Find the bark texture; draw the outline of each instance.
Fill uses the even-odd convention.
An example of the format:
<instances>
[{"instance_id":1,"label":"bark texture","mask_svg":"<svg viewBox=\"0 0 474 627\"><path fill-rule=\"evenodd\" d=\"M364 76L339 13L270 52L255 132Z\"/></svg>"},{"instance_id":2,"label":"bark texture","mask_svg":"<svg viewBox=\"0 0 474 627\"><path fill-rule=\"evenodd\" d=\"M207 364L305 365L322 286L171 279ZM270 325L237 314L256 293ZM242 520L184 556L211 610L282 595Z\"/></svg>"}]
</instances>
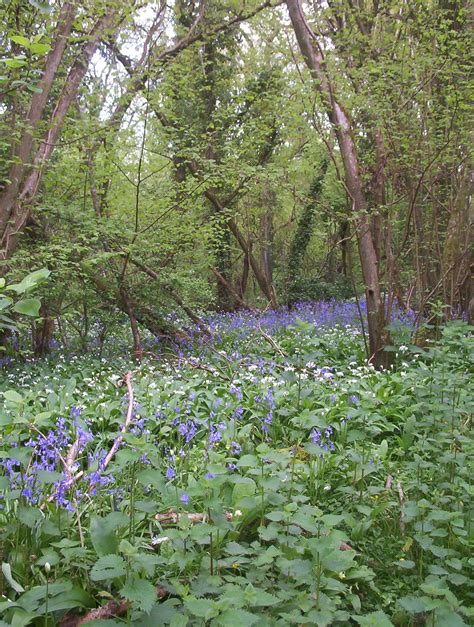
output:
<instances>
[{"instance_id":1,"label":"bark texture","mask_svg":"<svg viewBox=\"0 0 474 627\"><path fill-rule=\"evenodd\" d=\"M315 81L316 86L322 97L324 107L337 139L343 161L345 185L352 204L352 212L356 218L356 232L361 266L365 287L368 323L370 359L376 366L383 366L388 355L383 350L389 339L385 327L385 315L380 286L377 253L372 234L370 222L367 212L367 202L363 187L357 152L352 132L350 117L338 100L325 63L323 52L317 38L306 21L301 4L301 0L286 0L290 17L302 55Z\"/></svg>"}]
</instances>

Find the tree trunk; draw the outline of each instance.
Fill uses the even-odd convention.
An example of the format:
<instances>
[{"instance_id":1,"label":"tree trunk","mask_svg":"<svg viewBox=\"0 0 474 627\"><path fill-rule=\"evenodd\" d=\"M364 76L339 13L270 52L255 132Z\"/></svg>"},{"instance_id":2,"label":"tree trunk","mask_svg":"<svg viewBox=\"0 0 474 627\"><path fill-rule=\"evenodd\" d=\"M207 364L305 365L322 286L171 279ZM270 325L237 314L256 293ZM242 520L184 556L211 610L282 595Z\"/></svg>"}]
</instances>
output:
<instances>
[{"instance_id":1,"label":"tree trunk","mask_svg":"<svg viewBox=\"0 0 474 627\"><path fill-rule=\"evenodd\" d=\"M371 232L369 219L367 215L367 202L365 197L356 148L352 133L350 118L338 101L326 67L321 47L306 21L301 6L301 0L286 0L291 20L302 54L320 92L327 115L332 126L338 142L344 167L345 184L352 203L352 211L356 217L356 230L360 259L366 294L369 339L370 361L377 367L386 365L389 354L383 350L389 341L389 336L385 329L385 315L380 288L377 255Z\"/></svg>"},{"instance_id":2,"label":"tree trunk","mask_svg":"<svg viewBox=\"0 0 474 627\"><path fill-rule=\"evenodd\" d=\"M33 168L23 181L22 178L26 161L31 150L32 138L28 143L28 154L25 153L20 175L15 176L13 187L9 185L0 201L0 217L8 216L6 221L0 218L0 259L9 259L16 248L18 238L29 217L32 203L35 198L42 179L44 166L50 157L60 134L61 128L68 109L76 97L80 85L87 71L91 59L97 49L100 42L116 17L115 12L110 12L99 19L94 28L89 40L84 46L81 53L72 66L68 75L65 85L54 110L47 132L34 158Z\"/></svg>"},{"instance_id":3,"label":"tree trunk","mask_svg":"<svg viewBox=\"0 0 474 627\"><path fill-rule=\"evenodd\" d=\"M41 322L36 325L33 336L34 352L36 356L44 356L50 352L54 329L54 317L52 317L48 304L47 299L43 299L40 310Z\"/></svg>"},{"instance_id":4,"label":"tree trunk","mask_svg":"<svg viewBox=\"0 0 474 627\"><path fill-rule=\"evenodd\" d=\"M261 263L264 275L268 284L272 286L273 280L273 235L274 237L272 215L271 211L267 210L261 217ZM267 191L266 196L269 195Z\"/></svg>"},{"instance_id":5,"label":"tree trunk","mask_svg":"<svg viewBox=\"0 0 474 627\"><path fill-rule=\"evenodd\" d=\"M446 304L450 305L451 315L463 314L465 317L469 317L469 304L472 297L473 280L472 275L472 235L469 226L474 220L473 183L468 173L464 171L463 178L452 206L446 229L446 236L443 254L443 267L442 272L445 292L447 297Z\"/></svg>"},{"instance_id":6,"label":"tree trunk","mask_svg":"<svg viewBox=\"0 0 474 627\"><path fill-rule=\"evenodd\" d=\"M123 307L126 311L130 321L130 325L133 339L133 355L135 360L139 363L142 361L143 355L143 351L141 343L141 338L136 316L132 304L123 285L120 289L120 295L123 303Z\"/></svg>"},{"instance_id":7,"label":"tree trunk","mask_svg":"<svg viewBox=\"0 0 474 627\"><path fill-rule=\"evenodd\" d=\"M32 96L25 122L25 129L17 145L13 145L12 156L12 164L7 178L7 182L0 196L0 235L4 232L12 216L20 189L26 167L30 162L34 139L34 135L46 107L52 85L54 81L65 50L76 12L76 3L64 3L59 16L58 23L51 50L47 56L42 79L38 85L39 91Z\"/></svg>"}]
</instances>

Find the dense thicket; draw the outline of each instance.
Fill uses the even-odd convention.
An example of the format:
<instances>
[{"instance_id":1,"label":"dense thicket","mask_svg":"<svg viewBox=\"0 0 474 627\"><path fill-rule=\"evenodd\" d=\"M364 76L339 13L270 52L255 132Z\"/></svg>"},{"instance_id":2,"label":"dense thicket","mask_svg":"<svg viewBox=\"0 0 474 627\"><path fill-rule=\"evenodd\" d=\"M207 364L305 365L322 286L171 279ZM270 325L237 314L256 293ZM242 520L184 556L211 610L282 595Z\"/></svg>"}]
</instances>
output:
<instances>
[{"instance_id":1,"label":"dense thicket","mask_svg":"<svg viewBox=\"0 0 474 627\"><path fill-rule=\"evenodd\" d=\"M469 222L472 217L472 181L469 168L469 114L470 26L467 2L421 1L411 3L337 0L326 3L301 2L177 1L172 6L154 2L71 2L42 4L32 0L13 0L1 4L0 229L2 272L14 280L41 266L52 270L34 332L34 350L46 353L54 337L65 340L72 328L86 348L93 328L101 337L125 314L130 321L137 358L142 353L141 328L169 338L180 331L168 316L174 309L197 322L202 308L229 310L268 304L272 307L298 300L365 294L368 314L369 357L381 365L388 355L381 349L391 341L385 329L395 305L426 315L443 305L445 317L468 316L472 293Z\"/></svg>"}]
</instances>

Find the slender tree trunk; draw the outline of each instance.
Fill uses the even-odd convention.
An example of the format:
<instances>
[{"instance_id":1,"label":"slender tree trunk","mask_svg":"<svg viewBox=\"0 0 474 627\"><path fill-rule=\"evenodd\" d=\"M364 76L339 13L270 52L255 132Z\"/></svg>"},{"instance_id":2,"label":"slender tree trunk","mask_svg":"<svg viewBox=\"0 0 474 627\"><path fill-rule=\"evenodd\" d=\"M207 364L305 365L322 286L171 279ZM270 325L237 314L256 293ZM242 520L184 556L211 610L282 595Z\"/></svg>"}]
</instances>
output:
<instances>
[{"instance_id":1,"label":"slender tree trunk","mask_svg":"<svg viewBox=\"0 0 474 627\"><path fill-rule=\"evenodd\" d=\"M61 9L51 51L47 55L42 79L38 85L39 91L32 96L25 122L25 129L18 143L13 145L12 156L12 164L7 178L7 182L0 196L0 235L4 232L14 212L25 170L30 162L34 139L34 134L43 115L49 96L52 85L54 81L66 47L68 37L71 31L76 11L76 3L65 3Z\"/></svg>"},{"instance_id":2,"label":"slender tree trunk","mask_svg":"<svg viewBox=\"0 0 474 627\"><path fill-rule=\"evenodd\" d=\"M120 289L120 294L125 311L126 311L130 321L130 325L133 339L133 355L135 360L139 363L142 361L143 355L143 351L141 341L141 337L136 316L132 304L124 287L122 285Z\"/></svg>"},{"instance_id":3,"label":"slender tree trunk","mask_svg":"<svg viewBox=\"0 0 474 627\"><path fill-rule=\"evenodd\" d=\"M352 203L352 211L356 217L356 229L360 260L365 287L367 307L370 359L377 367L386 365L388 353L382 351L390 339L385 329L385 316L380 287L377 255L372 236L367 211L367 202L365 197L356 148L352 133L350 117L338 101L326 67L322 51L316 37L305 20L301 5L301 0L285 0L300 48L306 63L311 72L322 98L325 109L336 136L339 146L344 167L345 184Z\"/></svg>"},{"instance_id":4,"label":"slender tree trunk","mask_svg":"<svg viewBox=\"0 0 474 627\"><path fill-rule=\"evenodd\" d=\"M33 167L22 183L20 177L16 177L15 192L11 198L11 189L6 190L5 195L11 200L5 206L0 198L0 215L8 214L8 219L5 223L0 222L0 259L8 259L15 250L18 238L30 215L31 207L42 179L44 167L51 155L59 136L67 111L77 95L78 89L87 71L92 57L96 51L101 40L113 24L116 14L112 11L99 19L94 28L88 42L84 46L81 53L72 66L61 94L52 115L48 130L34 158ZM31 140L28 147L31 151Z\"/></svg>"},{"instance_id":5,"label":"slender tree trunk","mask_svg":"<svg viewBox=\"0 0 474 627\"><path fill-rule=\"evenodd\" d=\"M261 245L261 263L264 275L268 284L272 286L273 280L273 229L272 212L267 209L261 217L261 234L262 238Z\"/></svg>"},{"instance_id":6,"label":"slender tree trunk","mask_svg":"<svg viewBox=\"0 0 474 627\"><path fill-rule=\"evenodd\" d=\"M247 287L249 275L250 265L249 258L251 251L251 245L252 247L251 241L249 241L247 250L244 254L243 263L242 274L240 279L239 288L239 295L242 300L245 300L245 294Z\"/></svg>"},{"instance_id":7,"label":"slender tree trunk","mask_svg":"<svg viewBox=\"0 0 474 627\"><path fill-rule=\"evenodd\" d=\"M473 278L472 245L472 234L469 225L474 222L474 209L473 182L467 172L465 172L452 206L446 229L446 236L444 248L442 273L445 293L447 297L446 304L450 305L451 315L463 314L469 317L469 303L472 297Z\"/></svg>"},{"instance_id":8,"label":"slender tree trunk","mask_svg":"<svg viewBox=\"0 0 474 627\"><path fill-rule=\"evenodd\" d=\"M51 348L51 343L53 338L54 328L54 317L52 317L47 299L43 299L40 310L41 322L38 323L35 328L33 340L33 347L35 355L39 356L43 356L49 353Z\"/></svg>"}]
</instances>

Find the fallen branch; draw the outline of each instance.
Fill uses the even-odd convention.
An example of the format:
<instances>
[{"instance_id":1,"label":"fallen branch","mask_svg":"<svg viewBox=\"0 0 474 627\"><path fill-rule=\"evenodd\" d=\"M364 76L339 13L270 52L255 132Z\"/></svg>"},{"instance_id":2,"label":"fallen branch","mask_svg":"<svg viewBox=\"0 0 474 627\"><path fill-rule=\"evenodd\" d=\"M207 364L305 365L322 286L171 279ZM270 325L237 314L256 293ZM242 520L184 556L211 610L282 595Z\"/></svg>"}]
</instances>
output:
<instances>
[{"instance_id":1,"label":"fallen branch","mask_svg":"<svg viewBox=\"0 0 474 627\"><path fill-rule=\"evenodd\" d=\"M192 523L207 522L209 516L205 513L198 513L194 512L186 513L181 513L173 511L170 511L165 513L159 513L155 515L155 520L163 524L177 524L180 520L187 519ZM229 512L225 512L225 518L230 521L239 515Z\"/></svg>"},{"instance_id":2,"label":"fallen branch","mask_svg":"<svg viewBox=\"0 0 474 627\"><path fill-rule=\"evenodd\" d=\"M96 620L105 620L113 618L118 618L126 615L131 606L130 602L124 600L118 601L112 600L103 606L92 610L82 617L76 616L64 617L60 624L60 627L78 627ZM158 585L156 589L157 598L161 600L168 596L170 593L164 586Z\"/></svg>"},{"instance_id":3,"label":"fallen branch","mask_svg":"<svg viewBox=\"0 0 474 627\"><path fill-rule=\"evenodd\" d=\"M117 451L123 440L123 436L127 431L133 416L133 409L134 395L133 388L131 384L132 372L130 371L124 376L124 381L127 387L128 395L128 407L125 421L120 430L121 435L115 438L114 442L103 463L102 470L105 470Z\"/></svg>"},{"instance_id":4,"label":"fallen branch","mask_svg":"<svg viewBox=\"0 0 474 627\"><path fill-rule=\"evenodd\" d=\"M188 361L185 363L193 368L202 370L211 374L218 377L222 378L223 380L231 382L233 380L229 376L211 367L201 363L197 362L192 362Z\"/></svg>"},{"instance_id":5,"label":"fallen branch","mask_svg":"<svg viewBox=\"0 0 474 627\"><path fill-rule=\"evenodd\" d=\"M133 416L133 388L131 384L132 372L128 372L124 377L124 381L127 386L129 399L128 408L125 422L121 428L121 434L115 439L111 448L104 461L103 470L107 467L123 440L123 434L127 431ZM67 454L66 459L59 455L67 475L67 489L70 489L84 474L83 469L75 475L72 474L72 467L79 449L79 440L77 439L71 446ZM51 502L56 498L56 494L51 494L44 503L41 504L40 509L43 510L47 503ZM35 427L34 429L40 433Z\"/></svg>"},{"instance_id":6,"label":"fallen branch","mask_svg":"<svg viewBox=\"0 0 474 627\"><path fill-rule=\"evenodd\" d=\"M267 334L259 325L259 330L262 336L273 348L279 355L283 357L287 357L288 355L273 339L269 334Z\"/></svg>"}]
</instances>

